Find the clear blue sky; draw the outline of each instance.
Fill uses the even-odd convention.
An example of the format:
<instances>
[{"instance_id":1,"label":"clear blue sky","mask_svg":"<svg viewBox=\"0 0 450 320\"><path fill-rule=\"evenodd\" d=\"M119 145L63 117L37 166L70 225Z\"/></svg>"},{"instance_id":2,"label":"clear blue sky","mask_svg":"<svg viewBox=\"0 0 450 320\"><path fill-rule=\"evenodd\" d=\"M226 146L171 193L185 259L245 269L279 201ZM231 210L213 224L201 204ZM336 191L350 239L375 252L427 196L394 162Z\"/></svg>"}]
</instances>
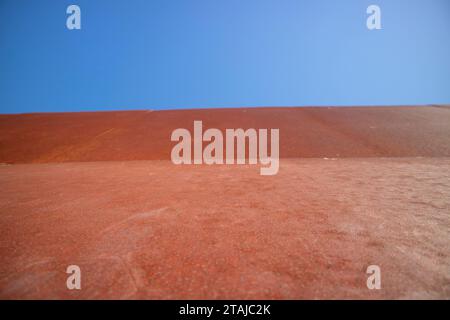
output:
<instances>
[{"instance_id":1,"label":"clear blue sky","mask_svg":"<svg viewBox=\"0 0 450 320\"><path fill-rule=\"evenodd\" d=\"M257 106L420 104L450 103L450 1L446 0L225 0L42 0L38 1L0 0L0 113L130 109L162 109ZM382 31L369 31L366 27L366 8L371 4L378 4L382 10ZM71 4L80 5L82 12L82 30L70 31L66 28L66 7Z\"/></svg>"}]
</instances>

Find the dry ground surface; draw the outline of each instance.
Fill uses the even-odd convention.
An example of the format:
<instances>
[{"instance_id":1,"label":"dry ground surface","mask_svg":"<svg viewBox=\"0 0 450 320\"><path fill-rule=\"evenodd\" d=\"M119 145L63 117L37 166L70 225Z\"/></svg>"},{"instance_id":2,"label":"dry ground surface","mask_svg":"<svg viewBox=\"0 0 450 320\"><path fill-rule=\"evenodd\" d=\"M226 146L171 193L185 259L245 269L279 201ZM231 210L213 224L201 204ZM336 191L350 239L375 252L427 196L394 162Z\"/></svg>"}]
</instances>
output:
<instances>
[{"instance_id":1,"label":"dry ground surface","mask_svg":"<svg viewBox=\"0 0 450 320\"><path fill-rule=\"evenodd\" d=\"M442 106L423 106L421 107L379 107L299 108L256 108L156 111L94 112L0 115L0 163L42 163L55 162L149 160L170 160L170 154L174 143L170 141L171 132L177 128L186 128L193 132L193 120L202 120L204 129L217 128L223 131L227 128L280 128L280 154L281 158L366 157L450 157L450 107Z\"/></svg>"},{"instance_id":2,"label":"dry ground surface","mask_svg":"<svg viewBox=\"0 0 450 320\"><path fill-rule=\"evenodd\" d=\"M450 299L450 108L446 106L335 108L283 108L75 113L0 115L0 229L0 299L48 298L99 299L120 298L175 299L214 298L245 299L359 298L363 299L396 298ZM202 120L205 128L280 128L281 167L277 176L260 176L258 166L177 166L170 163L171 133L175 128L192 128L194 120ZM69 291L66 287L66 267L73 264L82 267L82 291ZM382 274L382 290L368 291L366 270L369 265L380 265Z\"/></svg>"},{"instance_id":3,"label":"dry ground surface","mask_svg":"<svg viewBox=\"0 0 450 320\"><path fill-rule=\"evenodd\" d=\"M282 159L279 174L271 177L261 176L256 166L175 166L169 161L145 161L7 165L0 167L0 246L2 261L0 268L0 298L85 298L212 299L383 298L450 298L450 252L449 248L450 224L450 158L404 158L400 159ZM82 272L82 290L74 292L66 289L66 267L72 264L80 265ZM380 265L382 272L382 290L371 291L366 288L366 268L373 264Z\"/></svg>"}]
</instances>

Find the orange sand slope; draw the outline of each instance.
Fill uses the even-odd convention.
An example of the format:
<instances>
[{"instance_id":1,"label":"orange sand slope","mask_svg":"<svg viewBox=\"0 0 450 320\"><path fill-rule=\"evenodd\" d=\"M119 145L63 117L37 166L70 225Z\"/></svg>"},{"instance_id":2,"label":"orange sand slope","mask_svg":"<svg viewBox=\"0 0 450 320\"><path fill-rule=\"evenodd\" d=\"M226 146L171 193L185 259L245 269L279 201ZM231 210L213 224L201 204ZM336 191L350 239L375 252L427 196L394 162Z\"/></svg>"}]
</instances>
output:
<instances>
[{"instance_id":1,"label":"orange sand slope","mask_svg":"<svg viewBox=\"0 0 450 320\"><path fill-rule=\"evenodd\" d=\"M410 159L373 159L283 159L277 176L261 176L254 166L175 166L169 161L104 162L0 166L0 228L1 263L0 268L0 298L138 298L157 299L228 298L233 299L372 298L450 298L450 252L449 247L450 213L450 158ZM69 292L66 287L66 267L73 264L80 266L82 273L82 290ZM366 268L373 264L379 265L382 273L382 289L378 291L367 290Z\"/></svg>"},{"instance_id":2,"label":"orange sand slope","mask_svg":"<svg viewBox=\"0 0 450 320\"><path fill-rule=\"evenodd\" d=\"M233 109L229 110L151 111L56 114L0 115L0 162L15 165L0 165L0 251L0 298L71 298L203 299L400 298L450 298L450 107L430 107ZM228 128L280 128L280 170L276 176L261 176L257 165L176 166L169 160L172 130L182 127L192 130L193 120L202 120L205 127ZM82 273L82 290L69 291L66 286L68 265L79 265ZM379 265L382 273L381 290L367 290L368 265ZM158 161L128 161L133 159Z\"/></svg>"},{"instance_id":3,"label":"orange sand slope","mask_svg":"<svg viewBox=\"0 0 450 320\"><path fill-rule=\"evenodd\" d=\"M171 148L175 144L169 140L172 131L177 128L187 128L192 132L193 120L202 120L205 130L210 127L222 129L229 128L280 128L280 156L284 158L307 157L387 157L450 156L450 108L443 106L415 107L289 108L262 108L153 111L71 113L0 115L0 163L30 163L121 160L169 160Z\"/></svg>"}]
</instances>

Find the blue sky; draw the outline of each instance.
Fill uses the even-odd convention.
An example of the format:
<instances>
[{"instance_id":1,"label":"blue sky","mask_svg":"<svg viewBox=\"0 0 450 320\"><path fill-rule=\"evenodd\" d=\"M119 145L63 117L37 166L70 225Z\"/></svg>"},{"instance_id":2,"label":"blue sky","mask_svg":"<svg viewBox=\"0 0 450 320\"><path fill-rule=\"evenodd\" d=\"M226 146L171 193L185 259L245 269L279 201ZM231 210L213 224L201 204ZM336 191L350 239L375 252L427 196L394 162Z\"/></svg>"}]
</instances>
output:
<instances>
[{"instance_id":1,"label":"blue sky","mask_svg":"<svg viewBox=\"0 0 450 320\"><path fill-rule=\"evenodd\" d=\"M450 0L316 0L312 1L292 0L91 0L53 1L0 0L0 113L135 109L165 109L254 106L361 105L450 103ZM69 31L66 27L66 7L71 4L80 5L82 13L82 30ZM370 31L366 28L366 8L371 4L380 5L382 12L382 30Z\"/></svg>"}]
</instances>

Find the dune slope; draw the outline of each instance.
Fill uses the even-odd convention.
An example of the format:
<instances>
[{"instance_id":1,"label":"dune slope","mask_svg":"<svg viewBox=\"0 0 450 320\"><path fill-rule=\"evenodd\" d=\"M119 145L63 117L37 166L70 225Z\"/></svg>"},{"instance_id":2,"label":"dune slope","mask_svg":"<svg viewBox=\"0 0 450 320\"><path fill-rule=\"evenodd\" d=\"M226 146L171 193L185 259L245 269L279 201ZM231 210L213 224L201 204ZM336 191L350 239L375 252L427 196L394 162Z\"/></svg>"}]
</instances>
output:
<instances>
[{"instance_id":1,"label":"dune slope","mask_svg":"<svg viewBox=\"0 0 450 320\"><path fill-rule=\"evenodd\" d=\"M419 107L284 108L257 108L157 111L102 112L5 115L0 115L0 163L32 163L125 160L169 160L171 148L175 144L169 140L172 131L178 128L188 128L192 133L194 120L202 120L204 128L218 128L222 130L226 128L280 128L280 156L284 158L313 157L425 157L450 156L450 107L423 106Z\"/></svg>"}]
</instances>

